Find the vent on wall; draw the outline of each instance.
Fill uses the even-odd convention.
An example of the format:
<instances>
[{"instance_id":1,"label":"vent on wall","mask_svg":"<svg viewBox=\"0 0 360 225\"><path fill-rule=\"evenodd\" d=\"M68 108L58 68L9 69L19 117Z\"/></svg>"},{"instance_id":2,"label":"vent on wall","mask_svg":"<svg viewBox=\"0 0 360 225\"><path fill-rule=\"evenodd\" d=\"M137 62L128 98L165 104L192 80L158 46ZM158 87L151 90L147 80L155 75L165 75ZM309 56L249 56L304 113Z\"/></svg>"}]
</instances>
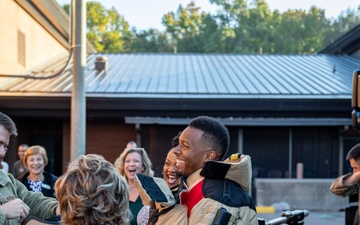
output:
<instances>
[{"instance_id":1,"label":"vent on wall","mask_svg":"<svg viewBox=\"0 0 360 225\"><path fill-rule=\"evenodd\" d=\"M17 60L19 64L25 67L26 65L26 51L25 38L26 38L24 33L18 30L17 35L17 48L18 57L17 55L18 60Z\"/></svg>"}]
</instances>

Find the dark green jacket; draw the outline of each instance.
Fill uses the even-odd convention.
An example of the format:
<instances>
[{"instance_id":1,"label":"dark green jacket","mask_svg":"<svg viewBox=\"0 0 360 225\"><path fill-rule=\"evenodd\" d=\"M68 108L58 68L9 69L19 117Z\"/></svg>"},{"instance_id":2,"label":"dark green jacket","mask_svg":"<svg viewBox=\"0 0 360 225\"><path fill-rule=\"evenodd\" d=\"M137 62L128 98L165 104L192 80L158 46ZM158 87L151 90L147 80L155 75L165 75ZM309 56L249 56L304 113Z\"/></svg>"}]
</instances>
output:
<instances>
[{"instance_id":1,"label":"dark green jacket","mask_svg":"<svg viewBox=\"0 0 360 225\"><path fill-rule=\"evenodd\" d=\"M43 196L43 194L38 192L39 193L28 191L26 187L19 181L14 178L11 174L7 174L0 170L0 205L17 198L21 199L24 203L30 207L30 216L34 216L45 219L47 218L54 217L56 213L56 208L58 203L56 199ZM19 218L13 219L6 219L4 212L0 210L0 224L5 225L19 225L20 223L18 222Z\"/></svg>"}]
</instances>

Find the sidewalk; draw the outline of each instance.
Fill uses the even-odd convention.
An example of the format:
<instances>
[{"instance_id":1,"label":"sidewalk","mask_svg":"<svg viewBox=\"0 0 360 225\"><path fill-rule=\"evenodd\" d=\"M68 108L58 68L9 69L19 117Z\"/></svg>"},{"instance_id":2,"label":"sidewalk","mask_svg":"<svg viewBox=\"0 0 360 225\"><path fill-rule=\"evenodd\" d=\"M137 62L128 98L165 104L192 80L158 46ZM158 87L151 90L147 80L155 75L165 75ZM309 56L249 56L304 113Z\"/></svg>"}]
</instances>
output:
<instances>
[{"instance_id":1,"label":"sidewalk","mask_svg":"<svg viewBox=\"0 0 360 225\"><path fill-rule=\"evenodd\" d=\"M320 212L321 211L314 212L310 211L310 213L306 218L305 216L304 223L306 225L345 225L345 213L344 211L326 212L328 211ZM258 218L262 218L267 220L268 221L269 221L276 218L281 217L281 212L276 212L274 213L258 214Z\"/></svg>"}]
</instances>

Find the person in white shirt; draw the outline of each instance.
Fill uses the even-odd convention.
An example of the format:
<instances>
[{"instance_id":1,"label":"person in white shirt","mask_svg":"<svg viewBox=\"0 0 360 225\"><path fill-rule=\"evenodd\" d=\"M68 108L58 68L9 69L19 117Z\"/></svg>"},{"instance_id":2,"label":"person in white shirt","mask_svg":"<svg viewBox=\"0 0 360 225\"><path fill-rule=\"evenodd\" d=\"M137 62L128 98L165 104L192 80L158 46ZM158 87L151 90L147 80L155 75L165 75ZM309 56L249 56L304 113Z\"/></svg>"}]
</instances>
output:
<instances>
[{"instance_id":1,"label":"person in white shirt","mask_svg":"<svg viewBox=\"0 0 360 225\"><path fill-rule=\"evenodd\" d=\"M4 161L2 161L1 164L1 169L6 173L10 172L9 171L9 167L8 163L7 163Z\"/></svg>"}]
</instances>

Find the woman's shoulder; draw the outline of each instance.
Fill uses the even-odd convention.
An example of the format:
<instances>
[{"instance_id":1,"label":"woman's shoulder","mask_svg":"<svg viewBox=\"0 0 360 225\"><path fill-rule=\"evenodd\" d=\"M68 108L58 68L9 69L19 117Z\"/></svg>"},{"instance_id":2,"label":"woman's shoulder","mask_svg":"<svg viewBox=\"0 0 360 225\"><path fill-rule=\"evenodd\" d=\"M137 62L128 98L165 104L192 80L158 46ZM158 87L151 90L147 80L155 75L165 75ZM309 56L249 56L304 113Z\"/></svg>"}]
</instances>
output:
<instances>
[{"instance_id":1,"label":"woman's shoulder","mask_svg":"<svg viewBox=\"0 0 360 225\"><path fill-rule=\"evenodd\" d=\"M44 180L46 181L50 181L54 182L59 178L55 175L47 172L43 172Z\"/></svg>"},{"instance_id":2,"label":"woman's shoulder","mask_svg":"<svg viewBox=\"0 0 360 225\"><path fill-rule=\"evenodd\" d=\"M21 175L17 180L18 180L24 184L27 184L27 177L29 176L30 172L25 173L22 177Z\"/></svg>"}]
</instances>

